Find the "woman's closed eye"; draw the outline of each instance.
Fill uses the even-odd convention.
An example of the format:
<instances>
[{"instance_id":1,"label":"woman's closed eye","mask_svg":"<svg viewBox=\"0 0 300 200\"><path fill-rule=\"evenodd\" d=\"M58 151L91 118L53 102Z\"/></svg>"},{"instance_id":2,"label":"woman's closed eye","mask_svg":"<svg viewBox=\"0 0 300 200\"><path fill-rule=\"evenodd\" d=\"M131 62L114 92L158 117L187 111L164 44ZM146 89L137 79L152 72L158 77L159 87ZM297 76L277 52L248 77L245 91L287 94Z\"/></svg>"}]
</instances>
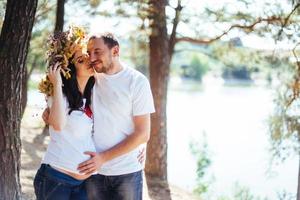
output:
<instances>
[{"instance_id":1,"label":"woman's closed eye","mask_svg":"<svg viewBox=\"0 0 300 200\"><path fill-rule=\"evenodd\" d=\"M82 64L84 61L84 59L81 58L76 61L80 64Z\"/></svg>"}]
</instances>

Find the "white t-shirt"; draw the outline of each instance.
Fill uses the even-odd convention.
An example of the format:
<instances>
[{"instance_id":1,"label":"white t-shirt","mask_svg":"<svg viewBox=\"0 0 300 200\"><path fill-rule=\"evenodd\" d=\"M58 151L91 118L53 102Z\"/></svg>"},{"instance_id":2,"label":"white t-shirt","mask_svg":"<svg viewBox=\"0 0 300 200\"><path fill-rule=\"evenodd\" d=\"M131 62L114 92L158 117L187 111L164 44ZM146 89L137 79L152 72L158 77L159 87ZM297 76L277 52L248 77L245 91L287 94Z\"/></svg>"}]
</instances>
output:
<instances>
[{"instance_id":1,"label":"white t-shirt","mask_svg":"<svg viewBox=\"0 0 300 200\"><path fill-rule=\"evenodd\" d=\"M77 171L78 164L91 158L89 156L84 154L84 152L89 151L95 152L95 146L93 141L92 134L93 119L86 114L82 111L75 110L68 114L69 111L68 104L66 97L64 97L64 103L66 118L66 124L64 128L60 131L55 131L52 126L49 126L50 140L47 150L41 163L49 164L54 167L56 167L71 172L80 174L78 170ZM52 104L51 96L47 102L50 108ZM84 103L85 105L85 98Z\"/></svg>"},{"instance_id":2,"label":"white t-shirt","mask_svg":"<svg viewBox=\"0 0 300 200\"><path fill-rule=\"evenodd\" d=\"M92 102L94 118L94 141L97 152L102 152L111 148L122 141L134 131L133 115L134 116L142 115L152 113L155 111L150 85L147 79L143 74L132 68L124 67L121 71L116 74L111 75L103 74L103 73L95 75L96 80L93 92L93 98ZM121 175L135 172L143 169L143 167L137 159L141 147L139 147L128 153L107 162L99 169L98 173L105 175Z\"/></svg>"}]
</instances>

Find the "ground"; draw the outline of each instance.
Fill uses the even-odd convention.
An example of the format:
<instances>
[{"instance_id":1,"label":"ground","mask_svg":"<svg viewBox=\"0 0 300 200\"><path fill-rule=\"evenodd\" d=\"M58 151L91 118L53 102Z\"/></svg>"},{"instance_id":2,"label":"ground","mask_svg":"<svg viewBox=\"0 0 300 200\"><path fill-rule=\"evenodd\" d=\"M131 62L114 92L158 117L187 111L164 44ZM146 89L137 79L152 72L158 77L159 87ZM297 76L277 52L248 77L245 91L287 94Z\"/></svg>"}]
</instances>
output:
<instances>
[{"instance_id":1,"label":"ground","mask_svg":"<svg viewBox=\"0 0 300 200\"><path fill-rule=\"evenodd\" d=\"M49 136L41 134L43 129L44 125L41 119L41 114L44 109L36 105L28 105L26 109L22 120L21 129L22 150L21 157L21 171L20 175L22 188L23 198L25 200L33 200L35 199L33 191L33 179L38 167L39 167L41 159L46 149L47 144L49 141ZM152 181L151 187L148 189L147 184L144 184L144 192L143 192L145 200L168 200L167 195L169 191L173 200L200 200L192 194L184 190L172 185L169 186L170 190L165 189L164 185L158 182Z\"/></svg>"}]
</instances>

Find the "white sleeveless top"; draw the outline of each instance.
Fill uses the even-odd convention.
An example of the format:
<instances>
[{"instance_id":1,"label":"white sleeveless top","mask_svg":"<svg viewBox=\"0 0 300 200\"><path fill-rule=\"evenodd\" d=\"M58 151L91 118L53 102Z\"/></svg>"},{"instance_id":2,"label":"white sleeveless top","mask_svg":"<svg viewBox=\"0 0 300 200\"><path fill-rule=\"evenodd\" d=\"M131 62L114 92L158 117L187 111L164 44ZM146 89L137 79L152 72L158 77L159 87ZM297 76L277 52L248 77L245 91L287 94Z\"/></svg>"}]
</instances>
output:
<instances>
[{"instance_id":1,"label":"white sleeveless top","mask_svg":"<svg viewBox=\"0 0 300 200\"><path fill-rule=\"evenodd\" d=\"M84 154L84 152L89 151L95 152L96 151L94 143L92 137L93 121L94 120L82 111L75 110L68 114L69 111L68 104L66 97L64 97L64 101L66 118L66 124L64 128L60 131L55 131L52 126L49 126L50 140L47 150L41 163L47 164L71 172L79 174L77 168L80 163L89 159L90 159L90 156ZM47 103L50 108L52 103L52 99L49 97ZM83 109L85 105L85 98L84 103Z\"/></svg>"}]
</instances>

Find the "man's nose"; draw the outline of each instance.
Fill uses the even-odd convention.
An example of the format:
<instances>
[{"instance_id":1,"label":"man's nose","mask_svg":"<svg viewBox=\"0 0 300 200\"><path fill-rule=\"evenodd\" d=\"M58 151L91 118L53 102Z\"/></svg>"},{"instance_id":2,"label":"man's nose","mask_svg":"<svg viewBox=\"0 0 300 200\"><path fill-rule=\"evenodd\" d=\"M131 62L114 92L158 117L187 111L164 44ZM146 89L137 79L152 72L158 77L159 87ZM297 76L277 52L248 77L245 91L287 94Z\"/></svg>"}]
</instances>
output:
<instances>
[{"instance_id":1,"label":"man's nose","mask_svg":"<svg viewBox=\"0 0 300 200\"><path fill-rule=\"evenodd\" d=\"M96 61L96 58L93 53L91 54L90 54L89 58L90 62L92 62Z\"/></svg>"}]
</instances>

